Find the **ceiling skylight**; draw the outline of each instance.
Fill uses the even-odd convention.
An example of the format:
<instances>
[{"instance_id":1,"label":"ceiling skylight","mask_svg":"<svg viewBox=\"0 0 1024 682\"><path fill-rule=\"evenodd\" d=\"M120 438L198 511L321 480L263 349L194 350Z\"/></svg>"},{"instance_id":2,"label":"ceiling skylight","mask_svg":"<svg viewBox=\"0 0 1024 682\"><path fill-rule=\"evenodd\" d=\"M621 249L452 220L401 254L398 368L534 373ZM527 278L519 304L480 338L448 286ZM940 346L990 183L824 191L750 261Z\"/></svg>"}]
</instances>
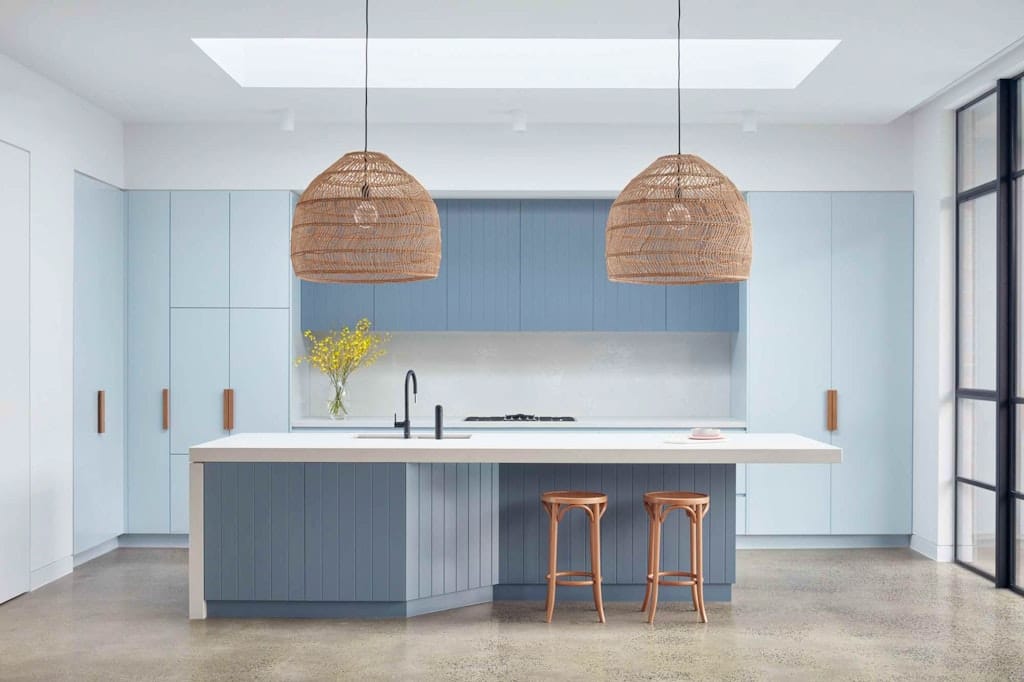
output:
<instances>
[{"instance_id":1,"label":"ceiling skylight","mask_svg":"<svg viewBox=\"0 0 1024 682\"><path fill-rule=\"evenodd\" d=\"M484 89L674 89L676 85L676 40L670 39L384 39L370 39L370 88ZM243 88L361 88L363 84L363 39L259 38L193 38L194 43ZM691 89L795 89L841 41L828 39L683 39L682 44L682 88Z\"/></svg>"}]
</instances>

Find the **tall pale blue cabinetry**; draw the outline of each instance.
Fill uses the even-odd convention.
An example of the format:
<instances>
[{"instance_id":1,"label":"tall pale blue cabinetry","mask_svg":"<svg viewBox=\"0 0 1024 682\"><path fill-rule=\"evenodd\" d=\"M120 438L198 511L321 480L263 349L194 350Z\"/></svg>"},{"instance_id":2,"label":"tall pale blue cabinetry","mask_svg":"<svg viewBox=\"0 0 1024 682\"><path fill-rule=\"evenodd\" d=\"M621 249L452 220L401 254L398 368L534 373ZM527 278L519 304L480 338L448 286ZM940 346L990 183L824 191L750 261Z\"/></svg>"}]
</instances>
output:
<instances>
[{"instance_id":1,"label":"tall pale blue cabinetry","mask_svg":"<svg viewBox=\"0 0 1024 682\"><path fill-rule=\"evenodd\" d=\"M74 552L78 554L116 537L124 531L125 375L125 198L121 190L83 175L75 174L74 274L74 361L73 381L74 403L73 421L74 499ZM100 391L103 395L103 409L100 408Z\"/></svg>"},{"instance_id":2,"label":"tall pale blue cabinetry","mask_svg":"<svg viewBox=\"0 0 1024 682\"><path fill-rule=\"evenodd\" d=\"M788 193L749 193L748 198L754 223L754 263L748 287L748 429L755 432L792 431L843 447L844 463L833 465L747 465L746 470L747 533L753 535L905 535L911 530L912 326L913 201L910 192ZM838 430L826 429L826 390L838 390ZM779 496L779 490L800 492Z\"/></svg>"},{"instance_id":3,"label":"tall pale blue cabinetry","mask_svg":"<svg viewBox=\"0 0 1024 682\"><path fill-rule=\"evenodd\" d=\"M129 367L128 530L134 533L187 533L187 452L190 445L228 435L224 420L225 388L234 390L235 431L288 431L290 282L288 246L292 196L290 192L182 192L129 192L129 229L128 360ZM169 392L169 424L163 422L163 391Z\"/></svg>"}]
</instances>

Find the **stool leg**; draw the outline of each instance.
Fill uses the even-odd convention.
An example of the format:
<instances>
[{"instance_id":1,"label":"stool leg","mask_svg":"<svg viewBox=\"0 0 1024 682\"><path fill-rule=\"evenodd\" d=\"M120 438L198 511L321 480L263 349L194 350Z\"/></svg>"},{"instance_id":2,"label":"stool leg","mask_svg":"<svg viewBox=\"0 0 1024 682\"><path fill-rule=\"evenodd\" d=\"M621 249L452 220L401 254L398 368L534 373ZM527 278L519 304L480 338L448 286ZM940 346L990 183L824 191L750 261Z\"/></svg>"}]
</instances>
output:
<instances>
[{"instance_id":1,"label":"stool leg","mask_svg":"<svg viewBox=\"0 0 1024 682\"><path fill-rule=\"evenodd\" d=\"M603 605L602 590L602 582L600 556L600 521L601 515L600 504L591 505L593 515L590 521L591 539L591 565L594 599L600 622L606 623Z\"/></svg>"},{"instance_id":2,"label":"stool leg","mask_svg":"<svg viewBox=\"0 0 1024 682\"><path fill-rule=\"evenodd\" d=\"M651 576L653 569L653 550L654 542L653 538L654 526L654 521L650 507L645 501L644 506L648 516L648 527L647 558L647 567L645 583L645 593L641 608L641 612L645 612L649 605L651 593Z\"/></svg>"},{"instance_id":3,"label":"stool leg","mask_svg":"<svg viewBox=\"0 0 1024 682\"><path fill-rule=\"evenodd\" d=\"M660 505L658 505L652 522L653 526L652 533L652 563L651 600L649 606L648 624L653 624L658 603L660 575L660 558L661 528L662 522Z\"/></svg>"},{"instance_id":4,"label":"stool leg","mask_svg":"<svg viewBox=\"0 0 1024 682\"><path fill-rule=\"evenodd\" d=\"M699 612L697 588L697 552L696 515L687 510L687 518L689 522L690 552L690 571L694 574L693 581L693 585L691 585L691 595L694 611Z\"/></svg>"},{"instance_id":5,"label":"stool leg","mask_svg":"<svg viewBox=\"0 0 1024 682\"><path fill-rule=\"evenodd\" d=\"M697 562L695 571L697 575L696 581L697 585L697 593L700 616L701 623L708 623L707 618L704 601L703 578L703 519L706 512L706 507L702 506L698 511L696 524L697 544L696 560Z\"/></svg>"},{"instance_id":6,"label":"stool leg","mask_svg":"<svg viewBox=\"0 0 1024 682\"><path fill-rule=\"evenodd\" d=\"M555 599L557 564L557 544L558 522L558 512L557 505L551 505L547 507L550 518L549 531L549 550L548 583L546 606L546 623L552 622Z\"/></svg>"}]
</instances>

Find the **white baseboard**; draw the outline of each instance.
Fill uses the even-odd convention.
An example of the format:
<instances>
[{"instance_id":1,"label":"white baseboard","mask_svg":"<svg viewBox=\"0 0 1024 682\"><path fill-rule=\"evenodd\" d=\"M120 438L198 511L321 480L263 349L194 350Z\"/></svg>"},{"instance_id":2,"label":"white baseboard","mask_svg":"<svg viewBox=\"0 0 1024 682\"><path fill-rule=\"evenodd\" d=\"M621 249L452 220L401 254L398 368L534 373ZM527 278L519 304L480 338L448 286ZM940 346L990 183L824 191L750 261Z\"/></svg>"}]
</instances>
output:
<instances>
[{"instance_id":1,"label":"white baseboard","mask_svg":"<svg viewBox=\"0 0 1024 682\"><path fill-rule=\"evenodd\" d=\"M910 546L912 550L926 557L939 562L952 562L954 559L954 549L952 545L939 545L915 533L911 538Z\"/></svg>"},{"instance_id":2,"label":"white baseboard","mask_svg":"<svg viewBox=\"0 0 1024 682\"><path fill-rule=\"evenodd\" d=\"M736 536L736 549L835 549L908 547L910 539L908 535L801 535L797 536L783 535L775 536L757 535Z\"/></svg>"},{"instance_id":3,"label":"white baseboard","mask_svg":"<svg viewBox=\"0 0 1024 682\"><path fill-rule=\"evenodd\" d=\"M73 559L74 567L77 567L112 551L119 547L118 538L114 537L91 548L75 554Z\"/></svg>"},{"instance_id":4,"label":"white baseboard","mask_svg":"<svg viewBox=\"0 0 1024 682\"><path fill-rule=\"evenodd\" d=\"M188 534L142 534L134 533L132 534L124 534L118 537L119 547L130 548L188 548Z\"/></svg>"},{"instance_id":5,"label":"white baseboard","mask_svg":"<svg viewBox=\"0 0 1024 682\"><path fill-rule=\"evenodd\" d=\"M72 573L74 566L74 560L73 556L65 556L51 563L32 571L30 575L30 590L33 591L63 577Z\"/></svg>"}]
</instances>

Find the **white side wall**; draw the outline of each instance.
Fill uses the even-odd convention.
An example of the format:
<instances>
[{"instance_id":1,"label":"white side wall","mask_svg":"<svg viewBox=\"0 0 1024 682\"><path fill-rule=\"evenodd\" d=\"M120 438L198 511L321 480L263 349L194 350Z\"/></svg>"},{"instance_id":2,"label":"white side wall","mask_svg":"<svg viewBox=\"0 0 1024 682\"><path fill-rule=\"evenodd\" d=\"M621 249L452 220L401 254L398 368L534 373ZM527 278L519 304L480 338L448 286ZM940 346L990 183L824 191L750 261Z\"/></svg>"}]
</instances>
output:
<instances>
[{"instance_id":1,"label":"white side wall","mask_svg":"<svg viewBox=\"0 0 1024 682\"><path fill-rule=\"evenodd\" d=\"M675 151L675 131L672 126L656 127L605 125L536 125L521 135L499 126L472 125L376 126L370 124L370 148L386 152L438 197L503 196L615 196L630 179L659 156ZM127 125L125 132L125 165L127 186L132 189L304 189L310 180L344 153L362 147L362 126L304 125L299 121L295 132L285 133L270 125L173 124ZM683 130L684 149L702 155L746 191L910 190L912 186L912 140L909 120L885 126L763 126L759 132L745 135L736 125L696 125Z\"/></svg>"},{"instance_id":2,"label":"white side wall","mask_svg":"<svg viewBox=\"0 0 1024 682\"><path fill-rule=\"evenodd\" d=\"M123 124L94 106L0 54L0 139L31 152L31 217L30 284L31 390L29 395L31 428L31 561L34 587L71 571L73 534L72 374L74 174L76 170L118 186L124 186Z\"/></svg>"},{"instance_id":3,"label":"white side wall","mask_svg":"<svg viewBox=\"0 0 1024 682\"><path fill-rule=\"evenodd\" d=\"M929 556L948 562L953 556L954 470L954 392L955 186L955 109L993 86L998 78L1012 76L1024 71L1024 47L1018 47L903 119L911 119L913 128L913 188L915 195L915 232L914 505L912 547Z\"/></svg>"}]
</instances>

